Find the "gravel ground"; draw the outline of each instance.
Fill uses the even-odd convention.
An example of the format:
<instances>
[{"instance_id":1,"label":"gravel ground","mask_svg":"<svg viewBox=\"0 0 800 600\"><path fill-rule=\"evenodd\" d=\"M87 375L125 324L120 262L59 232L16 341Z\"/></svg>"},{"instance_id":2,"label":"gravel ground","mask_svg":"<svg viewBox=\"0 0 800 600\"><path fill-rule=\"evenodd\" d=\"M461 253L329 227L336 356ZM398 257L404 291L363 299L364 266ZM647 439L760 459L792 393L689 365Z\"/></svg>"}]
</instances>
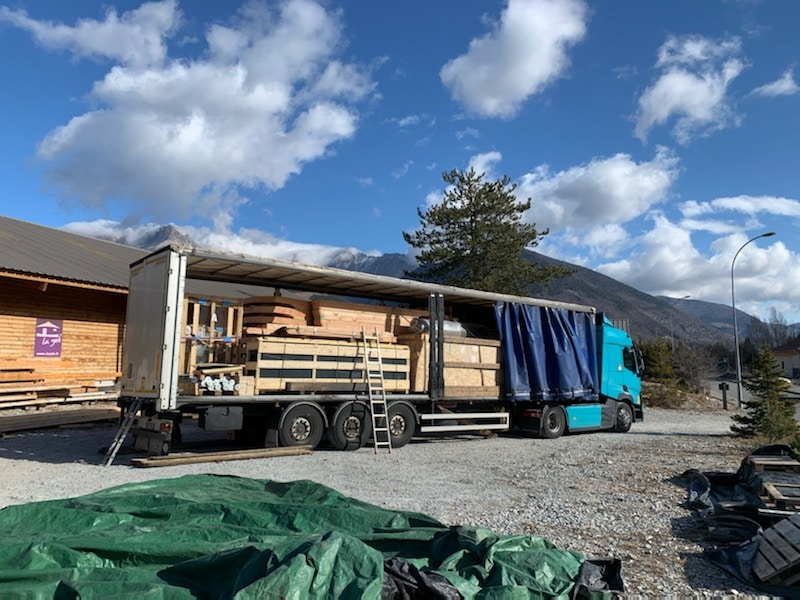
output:
<instances>
[{"instance_id":1,"label":"gravel ground","mask_svg":"<svg viewBox=\"0 0 800 600\"><path fill-rule=\"evenodd\" d=\"M281 481L309 479L350 496L390 509L424 512L447 524L479 525L504 534L529 534L547 538L559 548L578 551L590 558L621 558L627 593L632 597L755 597L758 593L703 558L698 521L692 512L680 506L688 494L674 479L688 469L733 472L751 448L746 442L729 436L730 414L719 410L677 410L649 409L643 423L636 423L628 434L604 433L569 435L552 441L502 435L488 439L469 436L432 440L417 440L391 454L374 455L370 447L354 452L319 450L310 455L144 469L129 466L130 455L120 454L112 467L103 467L99 449L112 441L114 430L111 426L67 428L9 434L0 440L0 506L76 496L125 483L197 473L215 473Z\"/></svg>"}]
</instances>

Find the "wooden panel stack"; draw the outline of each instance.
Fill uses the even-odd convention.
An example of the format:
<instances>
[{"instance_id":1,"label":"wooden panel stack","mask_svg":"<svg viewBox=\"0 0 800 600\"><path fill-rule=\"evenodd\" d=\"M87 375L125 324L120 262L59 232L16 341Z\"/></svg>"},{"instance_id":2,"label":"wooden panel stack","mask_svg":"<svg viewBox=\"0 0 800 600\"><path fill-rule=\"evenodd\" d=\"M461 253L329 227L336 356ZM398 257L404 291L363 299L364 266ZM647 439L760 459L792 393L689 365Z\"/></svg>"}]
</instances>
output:
<instances>
[{"instance_id":1,"label":"wooden panel stack","mask_svg":"<svg viewBox=\"0 0 800 600\"><path fill-rule=\"evenodd\" d=\"M362 342L344 340L308 339L271 336L246 339L247 357L245 374L255 377L256 393L281 391L338 392L366 390L363 356L364 347ZM409 349L405 346L388 344L381 346L386 391L394 392L409 392Z\"/></svg>"},{"instance_id":2,"label":"wooden panel stack","mask_svg":"<svg viewBox=\"0 0 800 600\"><path fill-rule=\"evenodd\" d=\"M72 375L62 372L55 374L40 373L30 366L8 366L14 363L5 363L0 369L0 409L9 408L28 408L54 404L103 400L115 400L118 395L113 379L100 381L93 379L84 373ZM105 372L100 375L109 375Z\"/></svg>"},{"instance_id":3,"label":"wooden panel stack","mask_svg":"<svg viewBox=\"0 0 800 600\"><path fill-rule=\"evenodd\" d=\"M265 330L264 333L270 332L284 326L306 326L311 324L311 301L280 296L260 296L246 299L243 303L243 327L248 328L259 328Z\"/></svg>"},{"instance_id":4,"label":"wooden panel stack","mask_svg":"<svg viewBox=\"0 0 800 600\"><path fill-rule=\"evenodd\" d=\"M446 336L444 342L444 375L446 396L461 396L494 397L499 395L503 379L503 373L501 369L501 350L499 340ZM430 338L428 334L410 334L399 336L398 342L410 347L410 362L411 392L425 392L428 388Z\"/></svg>"},{"instance_id":5,"label":"wooden panel stack","mask_svg":"<svg viewBox=\"0 0 800 600\"><path fill-rule=\"evenodd\" d=\"M382 332L394 336L411 333L411 323L414 318L429 316L427 311L413 309L327 300L312 300L313 325L327 329L353 332L359 336L363 326L370 335Z\"/></svg>"}]
</instances>

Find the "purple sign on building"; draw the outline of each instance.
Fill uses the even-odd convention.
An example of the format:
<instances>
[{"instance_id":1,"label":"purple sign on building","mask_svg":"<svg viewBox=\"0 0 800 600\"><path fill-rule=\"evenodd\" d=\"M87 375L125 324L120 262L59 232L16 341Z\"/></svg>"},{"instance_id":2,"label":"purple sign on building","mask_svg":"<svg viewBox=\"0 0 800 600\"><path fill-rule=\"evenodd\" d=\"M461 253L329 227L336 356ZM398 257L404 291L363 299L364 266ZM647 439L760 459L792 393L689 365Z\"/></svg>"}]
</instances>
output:
<instances>
[{"instance_id":1,"label":"purple sign on building","mask_svg":"<svg viewBox=\"0 0 800 600\"><path fill-rule=\"evenodd\" d=\"M34 347L34 357L61 357L62 332L62 320L52 319L37 318Z\"/></svg>"}]
</instances>

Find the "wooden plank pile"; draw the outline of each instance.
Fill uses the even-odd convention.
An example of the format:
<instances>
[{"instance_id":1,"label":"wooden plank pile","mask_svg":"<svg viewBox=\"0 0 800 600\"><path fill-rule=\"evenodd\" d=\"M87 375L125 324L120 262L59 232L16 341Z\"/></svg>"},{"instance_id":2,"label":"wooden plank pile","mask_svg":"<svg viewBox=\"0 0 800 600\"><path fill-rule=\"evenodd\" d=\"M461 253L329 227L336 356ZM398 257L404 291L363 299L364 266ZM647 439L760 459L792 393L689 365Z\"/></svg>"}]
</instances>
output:
<instances>
[{"instance_id":1,"label":"wooden plank pile","mask_svg":"<svg viewBox=\"0 0 800 600\"><path fill-rule=\"evenodd\" d=\"M243 304L243 336L276 335L338 339L351 339L360 338L363 327L370 335L379 335L382 343L396 342L396 336L411 332L411 325L414 318L427 316L427 311L414 309L329 300L305 300L280 296L261 296L247 299Z\"/></svg>"},{"instance_id":2,"label":"wooden plank pile","mask_svg":"<svg viewBox=\"0 0 800 600\"><path fill-rule=\"evenodd\" d=\"M118 396L113 379L100 380L93 378L94 374L81 372L79 376L67 370L43 372L30 365L8 362L0 366L0 410L10 408L28 408L61 403L94 401L99 400L114 400ZM97 375L108 377L109 373L98 373Z\"/></svg>"},{"instance_id":3,"label":"wooden plank pile","mask_svg":"<svg viewBox=\"0 0 800 600\"><path fill-rule=\"evenodd\" d=\"M0 416L0 435L7 433L52 427L62 427L70 425L82 425L88 423L115 421L119 419L119 408L76 408L74 409L62 409L47 411L38 411L15 415L6 415Z\"/></svg>"}]
</instances>

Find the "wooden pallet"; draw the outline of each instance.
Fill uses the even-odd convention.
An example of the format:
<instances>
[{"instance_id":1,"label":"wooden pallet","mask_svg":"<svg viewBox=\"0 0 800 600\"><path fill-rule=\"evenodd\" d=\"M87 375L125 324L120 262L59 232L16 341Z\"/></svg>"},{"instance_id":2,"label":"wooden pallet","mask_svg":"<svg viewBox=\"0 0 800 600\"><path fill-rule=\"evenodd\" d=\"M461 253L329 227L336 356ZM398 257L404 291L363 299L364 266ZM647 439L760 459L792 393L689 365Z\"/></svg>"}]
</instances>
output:
<instances>
[{"instance_id":1,"label":"wooden pallet","mask_svg":"<svg viewBox=\"0 0 800 600\"><path fill-rule=\"evenodd\" d=\"M800 462L788 457L782 456L776 456L766 455L762 456L752 455L748 457L757 472L772 471L789 471L800 472Z\"/></svg>"},{"instance_id":2,"label":"wooden pallet","mask_svg":"<svg viewBox=\"0 0 800 600\"><path fill-rule=\"evenodd\" d=\"M782 510L796 510L800 509L800 484L786 483L765 483L763 486L768 498L768 504L774 504L775 507Z\"/></svg>"},{"instance_id":3,"label":"wooden pallet","mask_svg":"<svg viewBox=\"0 0 800 600\"><path fill-rule=\"evenodd\" d=\"M761 582L777 585L796 585L800 580L800 513L782 520L763 532L758 550L753 562L753 571Z\"/></svg>"}]
</instances>

